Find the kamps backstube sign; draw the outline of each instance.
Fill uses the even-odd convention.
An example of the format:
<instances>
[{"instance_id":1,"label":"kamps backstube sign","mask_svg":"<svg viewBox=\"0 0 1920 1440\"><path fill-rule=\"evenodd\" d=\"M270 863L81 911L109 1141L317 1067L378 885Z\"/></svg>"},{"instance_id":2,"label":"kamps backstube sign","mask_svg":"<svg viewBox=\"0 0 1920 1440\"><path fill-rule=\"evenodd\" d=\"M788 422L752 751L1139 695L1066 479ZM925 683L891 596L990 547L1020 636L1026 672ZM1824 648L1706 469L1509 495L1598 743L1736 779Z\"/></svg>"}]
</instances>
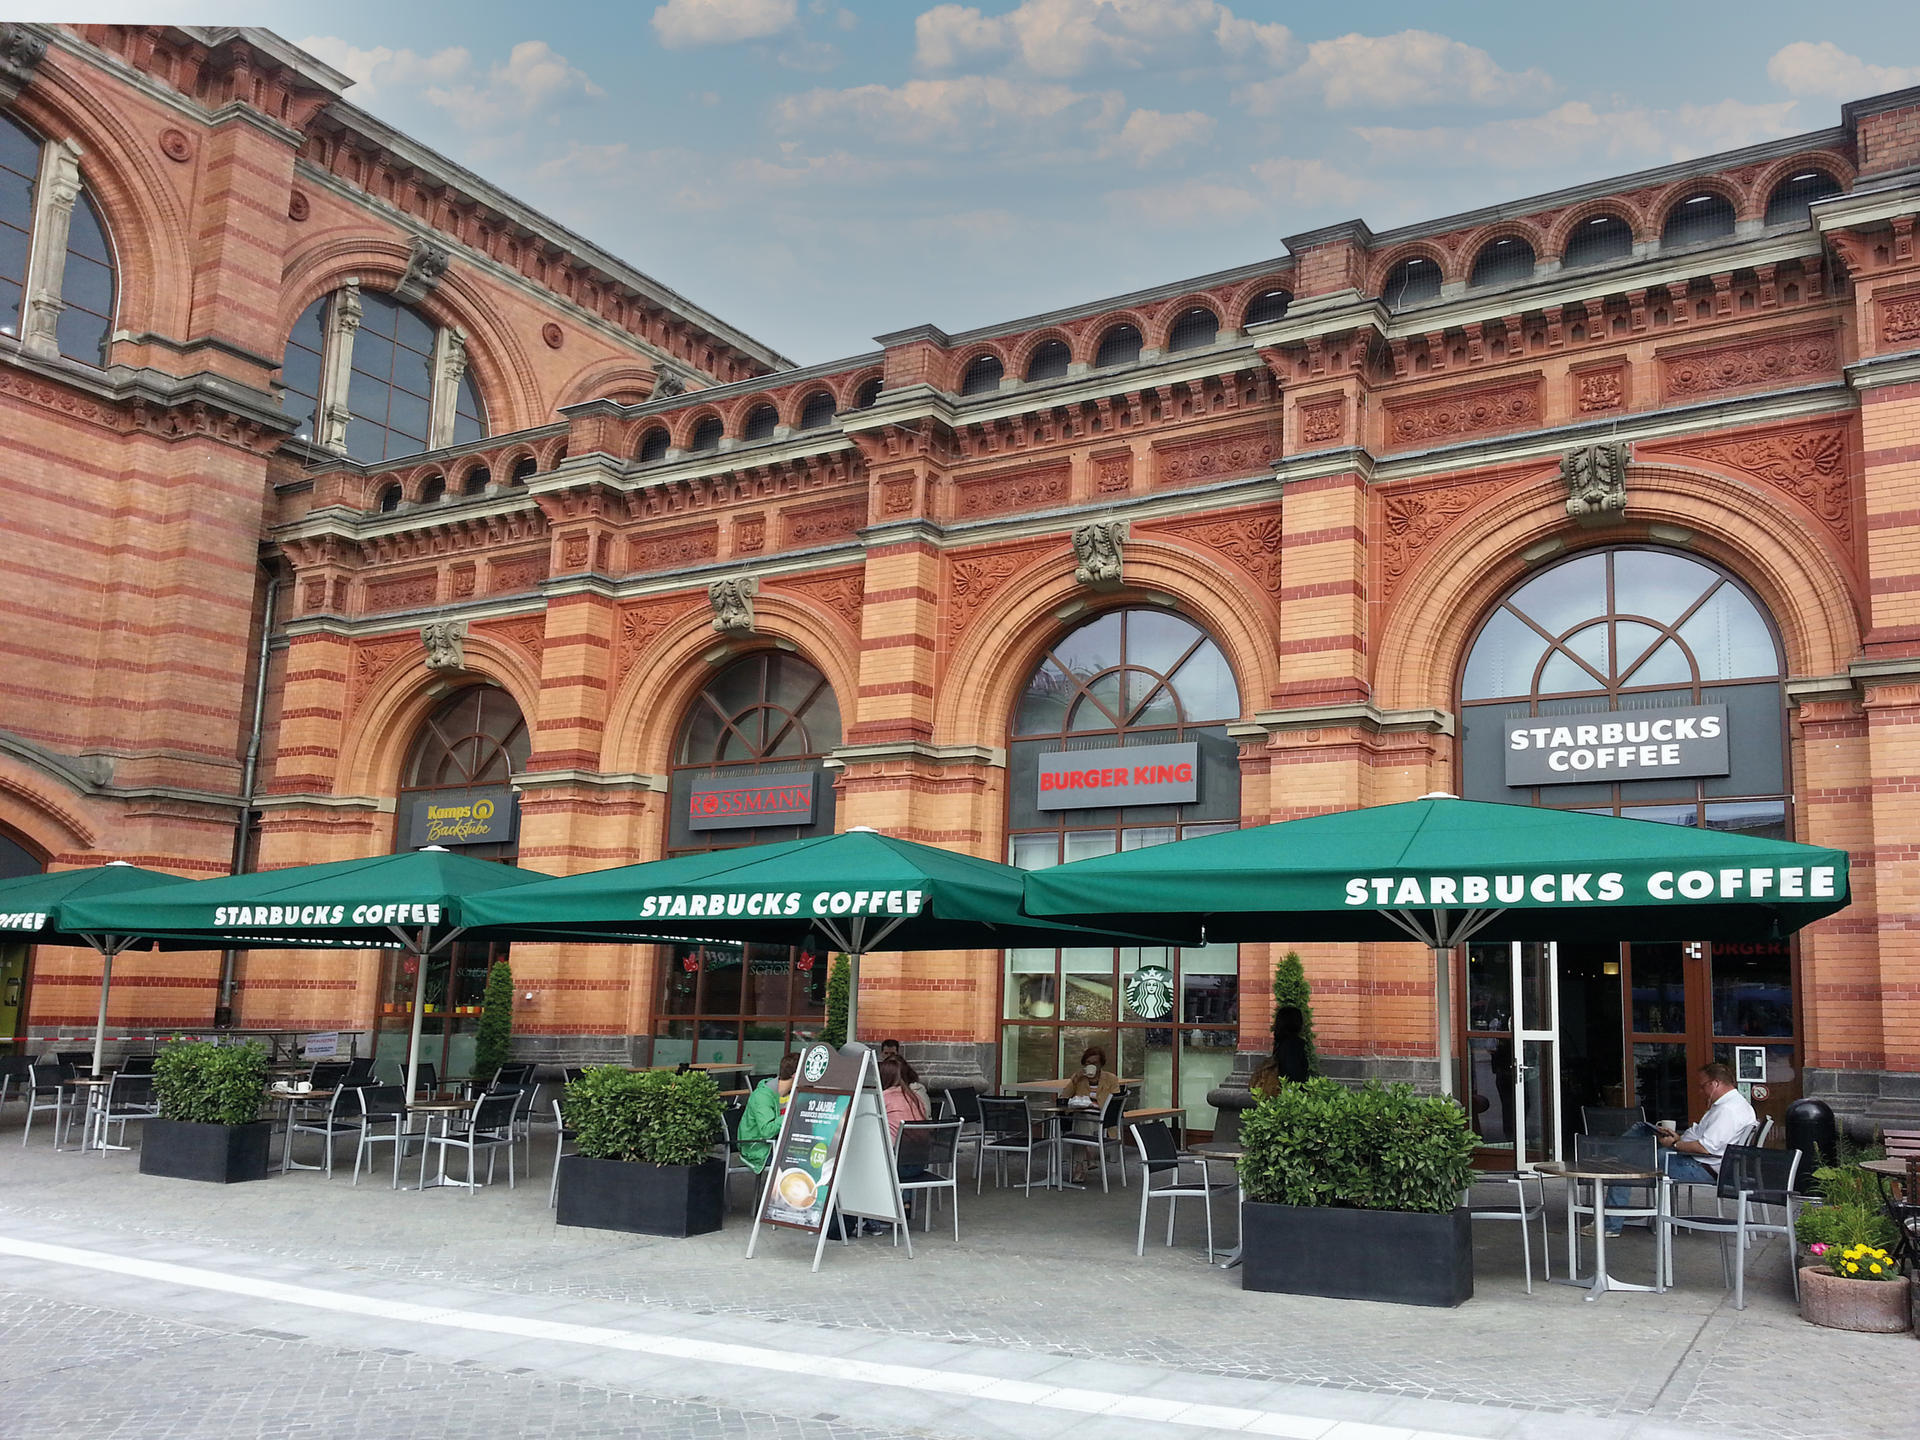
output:
<instances>
[{"instance_id":1,"label":"kamps backstube sign","mask_svg":"<svg viewBox=\"0 0 1920 1440\"><path fill-rule=\"evenodd\" d=\"M1516 718L1504 722L1505 779L1509 787L1727 775L1730 769L1726 707L1719 704Z\"/></svg>"}]
</instances>

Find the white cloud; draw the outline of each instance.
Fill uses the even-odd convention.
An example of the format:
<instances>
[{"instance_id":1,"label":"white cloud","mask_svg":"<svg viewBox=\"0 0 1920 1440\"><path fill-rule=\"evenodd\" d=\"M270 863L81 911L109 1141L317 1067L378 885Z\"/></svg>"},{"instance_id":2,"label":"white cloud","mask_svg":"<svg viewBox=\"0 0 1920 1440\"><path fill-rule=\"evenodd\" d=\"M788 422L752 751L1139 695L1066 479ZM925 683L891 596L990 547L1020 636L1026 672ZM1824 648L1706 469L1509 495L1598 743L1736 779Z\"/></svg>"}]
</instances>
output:
<instances>
[{"instance_id":1,"label":"white cloud","mask_svg":"<svg viewBox=\"0 0 1920 1440\"><path fill-rule=\"evenodd\" d=\"M771 38L793 27L797 19L796 0L669 0L654 11L650 22L663 47L673 49Z\"/></svg>"},{"instance_id":2,"label":"white cloud","mask_svg":"<svg viewBox=\"0 0 1920 1440\"><path fill-rule=\"evenodd\" d=\"M1275 157L1254 163L1250 168L1262 185L1278 201L1301 207L1352 206L1380 188L1366 178L1333 167L1322 160L1291 157Z\"/></svg>"},{"instance_id":3,"label":"white cloud","mask_svg":"<svg viewBox=\"0 0 1920 1440\"><path fill-rule=\"evenodd\" d=\"M818 89L780 100L774 110L779 124L791 130L852 127L869 136L907 144L941 143L965 150L982 138L1045 135L1111 129L1124 105L1114 93L1090 94L1065 86L982 76L964 76L951 79L914 80L896 88L875 84L840 90Z\"/></svg>"},{"instance_id":4,"label":"white cloud","mask_svg":"<svg viewBox=\"0 0 1920 1440\"><path fill-rule=\"evenodd\" d=\"M1166 229L1176 229L1242 222L1264 214L1267 208L1262 200L1245 188L1209 180L1193 179L1163 185L1117 190L1104 196L1108 212L1116 219L1135 225Z\"/></svg>"},{"instance_id":5,"label":"white cloud","mask_svg":"<svg viewBox=\"0 0 1920 1440\"><path fill-rule=\"evenodd\" d=\"M1799 41L1783 47L1768 61L1767 76L1793 96L1851 100L1920 83L1920 68L1874 65L1840 49L1830 41L1813 42Z\"/></svg>"},{"instance_id":6,"label":"white cloud","mask_svg":"<svg viewBox=\"0 0 1920 1440\"><path fill-rule=\"evenodd\" d=\"M927 70L953 69L978 61L1015 60L1032 75L1069 79L1101 67L1140 68L1218 59L1222 55L1279 64L1293 46L1287 26L1242 19L1216 0L1027 0L1003 15L986 16L978 8L949 3L936 6L916 18L916 64Z\"/></svg>"},{"instance_id":7,"label":"white cloud","mask_svg":"<svg viewBox=\"0 0 1920 1440\"><path fill-rule=\"evenodd\" d=\"M352 97L356 104L367 105L380 91L453 81L471 68L472 54L463 47L452 47L424 56L407 49L396 51L382 45L362 50L335 36L310 36L298 42L298 46L351 77L355 83Z\"/></svg>"},{"instance_id":8,"label":"white cloud","mask_svg":"<svg viewBox=\"0 0 1920 1440\"><path fill-rule=\"evenodd\" d=\"M1333 109L1357 108L1389 109L1431 105L1491 106L1536 103L1549 97L1557 88L1550 77L1536 68L1516 73L1502 69L1486 51L1431 32L1412 30L1376 37L1353 34L1308 45L1306 62L1288 74L1242 87L1233 97L1257 114L1272 114L1288 102L1315 95Z\"/></svg>"},{"instance_id":9,"label":"white cloud","mask_svg":"<svg viewBox=\"0 0 1920 1440\"><path fill-rule=\"evenodd\" d=\"M1131 158L1137 165L1146 165L1173 150L1203 143L1212 135L1216 123L1213 118L1201 112L1191 111L1170 114L1147 109L1136 109L1130 113L1121 128L1105 145L1104 153Z\"/></svg>"},{"instance_id":10,"label":"white cloud","mask_svg":"<svg viewBox=\"0 0 1920 1440\"><path fill-rule=\"evenodd\" d=\"M361 104L400 93L417 95L446 112L464 129L478 131L501 129L572 100L605 94L590 78L543 41L524 41L514 46L507 60L478 73L469 50L455 46L423 57L412 50L361 49L333 36L314 36L299 42L302 47L355 79L352 99Z\"/></svg>"},{"instance_id":11,"label":"white cloud","mask_svg":"<svg viewBox=\"0 0 1920 1440\"><path fill-rule=\"evenodd\" d=\"M1515 170L1555 168L1577 163L1611 164L1682 160L1795 132L1792 101L1760 105L1725 99L1711 105L1689 105L1670 110L1622 106L1602 110L1585 101L1567 102L1543 114L1463 127L1446 126L1423 129L1356 127L1355 133L1370 145L1377 160L1467 168L1486 165Z\"/></svg>"}]
</instances>

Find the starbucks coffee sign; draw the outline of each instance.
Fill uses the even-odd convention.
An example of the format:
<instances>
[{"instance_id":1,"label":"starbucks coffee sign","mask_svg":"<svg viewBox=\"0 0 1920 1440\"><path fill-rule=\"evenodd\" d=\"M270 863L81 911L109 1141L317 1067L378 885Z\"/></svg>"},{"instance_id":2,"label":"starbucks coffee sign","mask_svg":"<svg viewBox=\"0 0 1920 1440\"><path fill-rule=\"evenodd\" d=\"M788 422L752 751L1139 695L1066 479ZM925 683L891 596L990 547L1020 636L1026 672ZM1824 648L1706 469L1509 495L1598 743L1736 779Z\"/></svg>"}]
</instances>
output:
<instances>
[{"instance_id":1,"label":"starbucks coffee sign","mask_svg":"<svg viewBox=\"0 0 1920 1440\"><path fill-rule=\"evenodd\" d=\"M1167 1016L1173 1007L1174 985L1172 972L1164 966L1141 966L1125 979L1124 987L1127 1005L1138 1018L1146 1020L1158 1020Z\"/></svg>"},{"instance_id":2,"label":"starbucks coffee sign","mask_svg":"<svg viewBox=\"0 0 1920 1440\"><path fill-rule=\"evenodd\" d=\"M1726 706L1702 705L1514 718L1504 722L1505 780L1511 787L1728 775L1730 768Z\"/></svg>"}]
</instances>

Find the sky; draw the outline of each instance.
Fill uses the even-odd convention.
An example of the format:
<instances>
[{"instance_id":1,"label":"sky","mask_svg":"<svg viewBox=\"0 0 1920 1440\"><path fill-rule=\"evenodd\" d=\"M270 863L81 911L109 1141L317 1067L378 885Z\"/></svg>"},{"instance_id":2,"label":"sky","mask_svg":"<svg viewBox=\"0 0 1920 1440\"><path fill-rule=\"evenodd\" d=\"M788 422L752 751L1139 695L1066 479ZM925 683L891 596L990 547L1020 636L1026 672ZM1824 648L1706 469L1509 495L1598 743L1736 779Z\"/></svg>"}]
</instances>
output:
<instances>
[{"instance_id":1,"label":"sky","mask_svg":"<svg viewBox=\"0 0 1920 1440\"><path fill-rule=\"evenodd\" d=\"M1311 6L1232 0L989 0L973 5L824 0L636 0L632 4L251 0L80 6L89 20L263 25L356 78L348 98L804 365L868 351L875 335L927 322L954 333L1284 254L1283 236L1357 216L1379 230L1836 124L1842 101L1920 83L1920 24L1910 0L1851 0L1846 4L1615 0L1595 6L1480 3ZM14 18L73 18L74 7L13 2Z\"/></svg>"}]
</instances>

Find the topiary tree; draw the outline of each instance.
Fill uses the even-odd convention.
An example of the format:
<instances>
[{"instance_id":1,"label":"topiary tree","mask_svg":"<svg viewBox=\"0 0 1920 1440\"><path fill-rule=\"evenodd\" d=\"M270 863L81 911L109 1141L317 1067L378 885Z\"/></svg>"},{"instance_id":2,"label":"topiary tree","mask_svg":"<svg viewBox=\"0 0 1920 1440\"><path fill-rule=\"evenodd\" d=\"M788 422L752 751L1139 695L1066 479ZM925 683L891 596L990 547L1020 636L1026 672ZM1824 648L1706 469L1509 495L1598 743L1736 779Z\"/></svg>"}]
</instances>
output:
<instances>
[{"instance_id":1,"label":"topiary tree","mask_svg":"<svg viewBox=\"0 0 1920 1440\"><path fill-rule=\"evenodd\" d=\"M1300 1010L1304 1021L1302 1035L1310 1074L1317 1074L1317 1049L1315 1041L1310 987L1304 972L1303 962L1297 952L1291 950L1274 965L1273 992L1275 1024L1282 1008L1290 1005Z\"/></svg>"},{"instance_id":2,"label":"topiary tree","mask_svg":"<svg viewBox=\"0 0 1920 1440\"><path fill-rule=\"evenodd\" d=\"M837 1049L847 1044L848 1011L851 996L852 972L851 961L846 954L835 956L829 975L826 993L826 1022L821 1038L823 1042Z\"/></svg>"},{"instance_id":3,"label":"topiary tree","mask_svg":"<svg viewBox=\"0 0 1920 1440\"><path fill-rule=\"evenodd\" d=\"M513 982L509 962L502 958L491 965L484 993L481 1016L476 1033L473 1069L474 1079L481 1084L489 1083L509 1057L512 1027Z\"/></svg>"}]
</instances>

